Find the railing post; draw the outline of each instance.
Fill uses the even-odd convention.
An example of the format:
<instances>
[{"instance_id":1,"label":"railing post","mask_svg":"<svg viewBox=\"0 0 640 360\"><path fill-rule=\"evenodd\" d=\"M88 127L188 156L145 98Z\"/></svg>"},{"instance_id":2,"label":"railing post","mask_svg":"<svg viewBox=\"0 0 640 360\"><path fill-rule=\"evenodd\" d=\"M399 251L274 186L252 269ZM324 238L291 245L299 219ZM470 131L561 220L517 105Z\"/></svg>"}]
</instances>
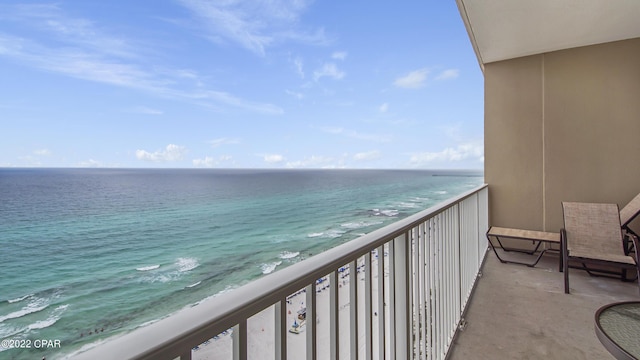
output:
<instances>
[{"instance_id":1,"label":"railing post","mask_svg":"<svg viewBox=\"0 0 640 360\"><path fill-rule=\"evenodd\" d=\"M378 286L378 351L379 355L377 359L381 360L385 359L385 345L386 341L385 332L385 276L384 266L385 262L384 245L377 248Z\"/></svg>"},{"instance_id":2,"label":"railing post","mask_svg":"<svg viewBox=\"0 0 640 360\"><path fill-rule=\"evenodd\" d=\"M434 314L434 294L433 292L435 280L435 276L437 272L435 268L434 253L435 245L434 240L435 236L434 221L432 217L426 221L426 227L425 231L426 235L425 259L426 263L425 267L426 305L426 321L425 325L426 329L426 338L428 343L426 347L426 359L433 359L435 335L434 323L436 318Z\"/></svg>"},{"instance_id":3,"label":"railing post","mask_svg":"<svg viewBox=\"0 0 640 360\"><path fill-rule=\"evenodd\" d=\"M396 316L395 287L396 289L395 280L395 259L394 242L390 241L388 244L388 257L389 279L389 301L388 305L389 313L389 353L390 355L389 360L396 360Z\"/></svg>"},{"instance_id":4,"label":"railing post","mask_svg":"<svg viewBox=\"0 0 640 360\"><path fill-rule=\"evenodd\" d=\"M427 262L426 259L427 254L426 251L427 233L426 229L426 223L421 223L418 227L419 240L417 248L419 255L419 261L417 265L416 274L418 277L420 285L419 300L419 308L420 310L418 318L421 325L419 330L420 339L418 348L418 352L421 358L426 358L428 341L427 334L428 323L427 320L427 312L429 288L428 285L426 267Z\"/></svg>"},{"instance_id":5,"label":"railing post","mask_svg":"<svg viewBox=\"0 0 640 360\"><path fill-rule=\"evenodd\" d=\"M409 283L410 261L408 241L410 237L408 232L393 240L394 251L395 279L395 322L396 320L395 328L396 346L395 350L397 359L409 359L410 353L410 312L411 308L410 304Z\"/></svg>"},{"instance_id":6,"label":"railing post","mask_svg":"<svg viewBox=\"0 0 640 360\"><path fill-rule=\"evenodd\" d=\"M287 360L287 326L286 322L287 318L286 314L287 304L285 298L275 304L275 360Z\"/></svg>"},{"instance_id":7,"label":"railing post","mask_svg":"<svg viewBox=\"0 0 640 360\"><path fill-rule=\"evenodd\" d=\"M306 360L316 360L317 356L316 326L317 319L316 311L316 281L306 287L306 338L307 343L306 345L307 353Z\"/></svg>"},{"instance_id":8,"label":"railing post","mask_svg":"<svg viewBox=\"0 0 640 360\"><path fill-rule=\"evenodd\" d=\"M468 252L467 246L468 240L463 243L463 238L466 234L464 231L468 222L466 215L467 206L462 203L458 205L458 212L457 216L458 226L457 225L458 233L458 254L459 264L458 269L459 276L458 281L460 290L458 295L459 307L458 311L461 315L464 301L463 297L465 292L462 286L466 287L466 281L467 271L464 270L471 264L468 264L468 258L466 255Z\"/></svg>"},{"instance_id":9,"label":"railing post","mask_svg":"<svg viewBox=\"0 0 640 360\"><path fill-rule=\"evenodd\" d=\"M340 351L339 342L340 337L339 314L339 280L338 271L333 271L330 275L330 287L329 291L330 313L330 360L338 360Z\"/></svg>"},{"instance_id":10,"label":"railing post","mask_svg":"<svg viewBox=\"0 0 640 360\"><path fill-rule=\"evenodd\" d=\"M410 235L408 243L408 259L410 259L408 277L410 300L409 320L410 338L409 347L410 345L411 353L410 358L417 358L416 351L419 341L419 324L418 317L415 315L419 314L419 305L418 294L420 286L417 271L417 265L419 262L419 251L417 251L419 234L418 229L415 227L410 230Z\"/></svg>"},{"instance_id":11,"label":"railing post","mask_svg":"<svg viewBox=\"0 0 640 360\"><path fill-rule=\"evenodd\" d=\"M357 290L358 278L357 259L349 264L349 275L350 309L350 359L358 360L358 292Z\"/></svg>"},{"instance_id":12,"label":"railing post","mask_svg":"<svg viewBox=\"0 0 640 360\"><path fill-rule=\"evenodd\" d=\"M233 360L247 360L247 319L242 319L239 324L233 327Z\"/></svg>"},{"instance_id":13,"label":"railing post","mask_svg":"<svg viewBox=\"0 0 640 360\"><path fill-rule=\"evenodd\" d=\"M365 358L367 360L372 360L373 345L372 334L372 313L373 315L372 306L372 269L371 252L369 251L364 255L365 261L364 273L365 289Z\"/></svg>"}]
</instances>

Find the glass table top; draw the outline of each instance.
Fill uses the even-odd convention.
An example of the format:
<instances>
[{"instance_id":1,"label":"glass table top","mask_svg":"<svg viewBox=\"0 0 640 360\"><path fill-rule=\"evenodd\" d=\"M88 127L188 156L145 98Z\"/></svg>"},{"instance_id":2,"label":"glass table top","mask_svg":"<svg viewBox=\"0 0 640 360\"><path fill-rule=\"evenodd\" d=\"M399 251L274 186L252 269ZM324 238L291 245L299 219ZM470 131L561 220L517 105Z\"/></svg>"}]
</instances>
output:
<instances>
[{"instance_id":1,"label":"glass table top","mask_svg":"<svg viewBox=\"0 0 640 360\"><path fill-rule=\"evenodd\" d=\"M618 359L640 359L640 302L621 302L607 305L599 309L596 314L596 334L605 347Z\"/></svg>"}]
</instances>

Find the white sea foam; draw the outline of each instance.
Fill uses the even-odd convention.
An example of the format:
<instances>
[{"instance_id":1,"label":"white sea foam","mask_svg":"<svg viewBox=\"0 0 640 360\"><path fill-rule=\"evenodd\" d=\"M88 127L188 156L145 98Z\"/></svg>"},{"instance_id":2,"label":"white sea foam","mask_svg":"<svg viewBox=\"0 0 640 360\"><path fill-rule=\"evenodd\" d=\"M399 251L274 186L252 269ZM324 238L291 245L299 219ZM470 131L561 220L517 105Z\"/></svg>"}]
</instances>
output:
<instances>
[{"instance_id":1,"label":"white sea foam","mask_svg":"<svg viewBox=\"0 0 640 360\"><path fill-rule=\"evenodd\" d=\"M377 209L373 209L369 212L374 216L385 216L390 217L397 216L399 213L399 211L394 209L381 210L376 208Z\"/></svg>"},{"instance_id":2,"label":"white sea foam","mask_svg":"<svg viewBox=\"0 0 640 360\"><path fill-rule=\"evenodd\" d=\"M0 323L5 321L11 319L19 318L33 313L39 312L47 308L50 304L46 300L41 298L37 298L21 309L5 315L0 316Z\"/></svg>"},{"instance_id":3,"label":"white sea foam","mask_svg":"<svg viewBox=\"0 0 640 360\"><path fill-rule=\"evenodd\" d=\"M25 316L29 314L38 312L43 310L47 308L48 306L49 305L35 306L28 305L30 306L25 307L22 309L8 314L3 316L0 316L0 323L4 322L6 320L18 318Z\"/></svg>"},{"instance_id":4,"label":"white sea foam","mask_svg":"<svg viewBox=\"0 0 640 360\"><path fill-rule=\"evenodd\" d=\"M282 264L282 261L279 261L275 262L267 264L263 264L261 265L262 273L266 275L271 273L275 270L278 265Z\"/></svg>"},{"instance_id":5,"label":"white sea foam","mask_svg":"<svg viewBox=\"0 0 640 360\"><path fill-rule=\"evenodd\" d=\"M148 282L153 283L157 282L164 283L174 280L177 277L173 274L161 274L151 277L143 279Z\"/></svg>"},{"instance_id":6,"label":"white sea foam","mask_svg":"<svg viewBox=\"0 0 640 360\"><path fill-rule=\"evenodd\" d=\"M58 319L59 318L49 318L45 320L44 320L28 325L28 330L33 330L45 328L50 326L56 323Z\"/></svg>"},{"instance_id":7,"label":"white sea foam","mask_svg":"<svg viewBox=\"0 0 640 360\"><path fill-rule=\"evenodd\" d=\"M145 282L154 283L158 282L165 283L179 279L184 273L193 270L199 266L198 260L194 258L177 258L173 266L162 266L156 265L144 267L145 270L140 270L144 268L140 268L136 269L146 274L141 276L140 281ZM149 271L161 268L159 271Z\"/></svg>"},{"instance_id":8,"label":"white sea foam","mask_svg":"<svg viewBox=\"0 0 640 360\"><path fill-rule=\"evenodd\" d=\"M136 270L141 271L148 271L157 269L161 266L159 265L149 265L151 266L147 266L136 268Z\"/></svg>"},{"instance_id":9,"label":"white sea foam","mask_svg":"<svg viewBox=\"0 0 640 360\"><path fill-rule=\"evenodd\" d=\"M187 288L192 288L199 285L200 283L201 285L201 281L199 281L195 283L187 286Z\"/></svg>"},{"instance_id":10,"label":"white sea foam","mask_svg":"<svg viewBox=\"0 0 640 360\"><path fill-rule=\"evenodd\" d=\"M419 206L416 203L412 202L402 202L398 204L399 207L406 208L416 208Z\"/></svg>"},{"instance_id":11,"label":"white sea foam","mask_svg":"<svg viewBox=\"0 0 640 360\"><path fill-rule=\"evenodd\" d=\"M325 234L326 237L332 238L336 238L341 237L344 233L345 235L346 231L335 229L334 229L327 231Z\"/></svg>"},{"instance_id":12,"label":"white sea foam","mask_svg":"<svg viewBox=\"0 0 640 360\"><path fill-rule=\"evenodd\" d=\"M84 345L79 349L67 354L62 357L64 359L68 359L76 357L77 355L87 351L109 341L111 341L115 339L123 336L122 334L106 339L100 339L96 341Z\"/></svg>"},{"instance_id":13,"label":"white sea foam","mask_svg":"<svg viewBox=\"0 0 640 360\"><path fill-rule=\"evenodd\" d=\"M36 322L27 326L28 330L32 330L41 329L51 326L57 322L61 317L62 313L67 309L69 305L65 304L60 306L53 310L51 314L47 319Z\"/></svg>"},{"instance_id":14,"label":"white sea foam","mask_svg":"<svg viewBox=\"0 0 640 360\"><path fill-rule=\"evenodd\" d=\"M337 238L342 236L346 231L335 229L331 229L324 232L317 233L313 233L306 235L310 238L320 237L325 238Z\"/></svg>"},{"instance_id":15,"label":"white sea foam","mask_svg":"<svg viewBox=\"0 0 640 360\"><path fill-rule=\"evenodd\" d=\"M296 257L301 253L299 252L295 252L283 251L280 255L279 257L282 259L291 259Z\"/></svg>"},{"instance_id":16,"label":"white sea foam","mask_svg":"<svg viewBox=\"0 0 640 360\"><path fill-rule=\"evenodd\" d=\"M198 305L204 302L214 298L231 291L237 288L239 286L235 285L227 285L224 289L215 294L205 298L199 301L192 305L193 306Z\"/></svg>"},{"instance_id":17,"label":"white sea foam","mask_svg":"<svg viewBox=\"0 0 640 360\"><path fill-rule=\"evenodd\" d=\"M178 258L176 262L176 264L178 267L178 271L181 272L186 272L194 269L199 266L199 263L197 259L193 258Z\"/></svg>"},{"instance_id":18,"label":"white sea foam","mask_svg":"<svg viewBox=\"0 0 640 360\"><path fill-rule=\"evenodd\" d=\"M342 227L349 229L357 229L366 227L370 226L383 224L383 222L379 221L368 221L370 222L365 221L361 221L359 222L353 222L341 224L341 228Z\"/></svg>"},{"instance_id":19,"label":"white sea foam","mask_svg":"<svg viewBox=\"0 0 640 360\"><path fill-rule=\"evenodd\" d=\"M10 327L6 324L0 324L0 339L5 339L20 333L22 330L17 329L14 327ZM3 348L1 346L0 348L0 352L1 352Z\"/></svg>"},{"instance_id":20,"label":"white sea foam","mask_svg":"<svg viewBox=\"0 0 640 360\"><path fill-rule=\"evenodd\" d=\"M435 194L443 195L449 193L446 191L443 190L439 191L434 191Z\"/></svg>"},{"instance_id":21,"label":"white sea foam","mask_svg":"<svg viewBox=\"0 0 640 360\"><path fill-rule=\"evenodd\" d=\"M14 303L22 301L33 296L33 294L30 294L14 299L7 300L9 304L10 303Z\"/></svg>"},{"instance_id":22,"label":"white sea foam","mask_svg":"<svg viewBox=\"0 0 640 360\"><path fill-rule=\"evenodd\" d=\"M390 209L388 210L384 210L380 211L381 214L388 217L393 217L398 215L399 213L399 211L394 209Z\"/></svg>"}]
</instances>

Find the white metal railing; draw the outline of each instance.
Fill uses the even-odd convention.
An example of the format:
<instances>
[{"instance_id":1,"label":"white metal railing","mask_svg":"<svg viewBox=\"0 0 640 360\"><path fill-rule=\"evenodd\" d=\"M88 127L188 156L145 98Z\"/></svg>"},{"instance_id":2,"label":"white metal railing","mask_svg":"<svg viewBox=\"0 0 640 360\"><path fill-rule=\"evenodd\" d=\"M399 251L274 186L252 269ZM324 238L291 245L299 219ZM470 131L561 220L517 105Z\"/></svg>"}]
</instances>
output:
<instances>
[{"instance_id":1,"label":"white metal railing","mask_svg":"<svg viewBox=\"0 0 640 360\"><path fill-rule=\"evenodd\" d=\"M433 207L269 275L237 289L191 307L152 324L78 354L78 359L198 359L198 346L206 342L221 342L214 345L228 350L228 356L241 360L252 358L285 360L326 358L335 359L444 359L449 350L475 283L487 248L485 233L488 227L488 186L483 185ZM297 310L293 302L294 297L306 306L306 318L301 333L288 332ZM252 328L256 314L267 314L269 326L267 343L256 341L253 336L264 337L264 328L257 334Z\"/></svg>"}]
</instances>

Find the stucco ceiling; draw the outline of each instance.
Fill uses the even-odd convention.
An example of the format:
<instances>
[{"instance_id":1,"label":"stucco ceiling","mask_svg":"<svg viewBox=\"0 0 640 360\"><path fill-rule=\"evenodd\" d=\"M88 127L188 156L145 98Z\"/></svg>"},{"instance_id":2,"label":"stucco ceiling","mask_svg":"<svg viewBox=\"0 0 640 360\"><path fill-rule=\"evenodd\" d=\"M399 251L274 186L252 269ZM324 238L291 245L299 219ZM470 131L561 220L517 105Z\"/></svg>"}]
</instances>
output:
<instances>
[{"instance_id":1,"label":"stucco ceiling","mask_svg":"<svg viewBox=\"0 0 640 360\"><path fill-rule=\"evenodd\" d=\"M546 52L595 44L640 37L640 0L456 0L481 66L487 63Z\"/></svg>"}]
</instances>

